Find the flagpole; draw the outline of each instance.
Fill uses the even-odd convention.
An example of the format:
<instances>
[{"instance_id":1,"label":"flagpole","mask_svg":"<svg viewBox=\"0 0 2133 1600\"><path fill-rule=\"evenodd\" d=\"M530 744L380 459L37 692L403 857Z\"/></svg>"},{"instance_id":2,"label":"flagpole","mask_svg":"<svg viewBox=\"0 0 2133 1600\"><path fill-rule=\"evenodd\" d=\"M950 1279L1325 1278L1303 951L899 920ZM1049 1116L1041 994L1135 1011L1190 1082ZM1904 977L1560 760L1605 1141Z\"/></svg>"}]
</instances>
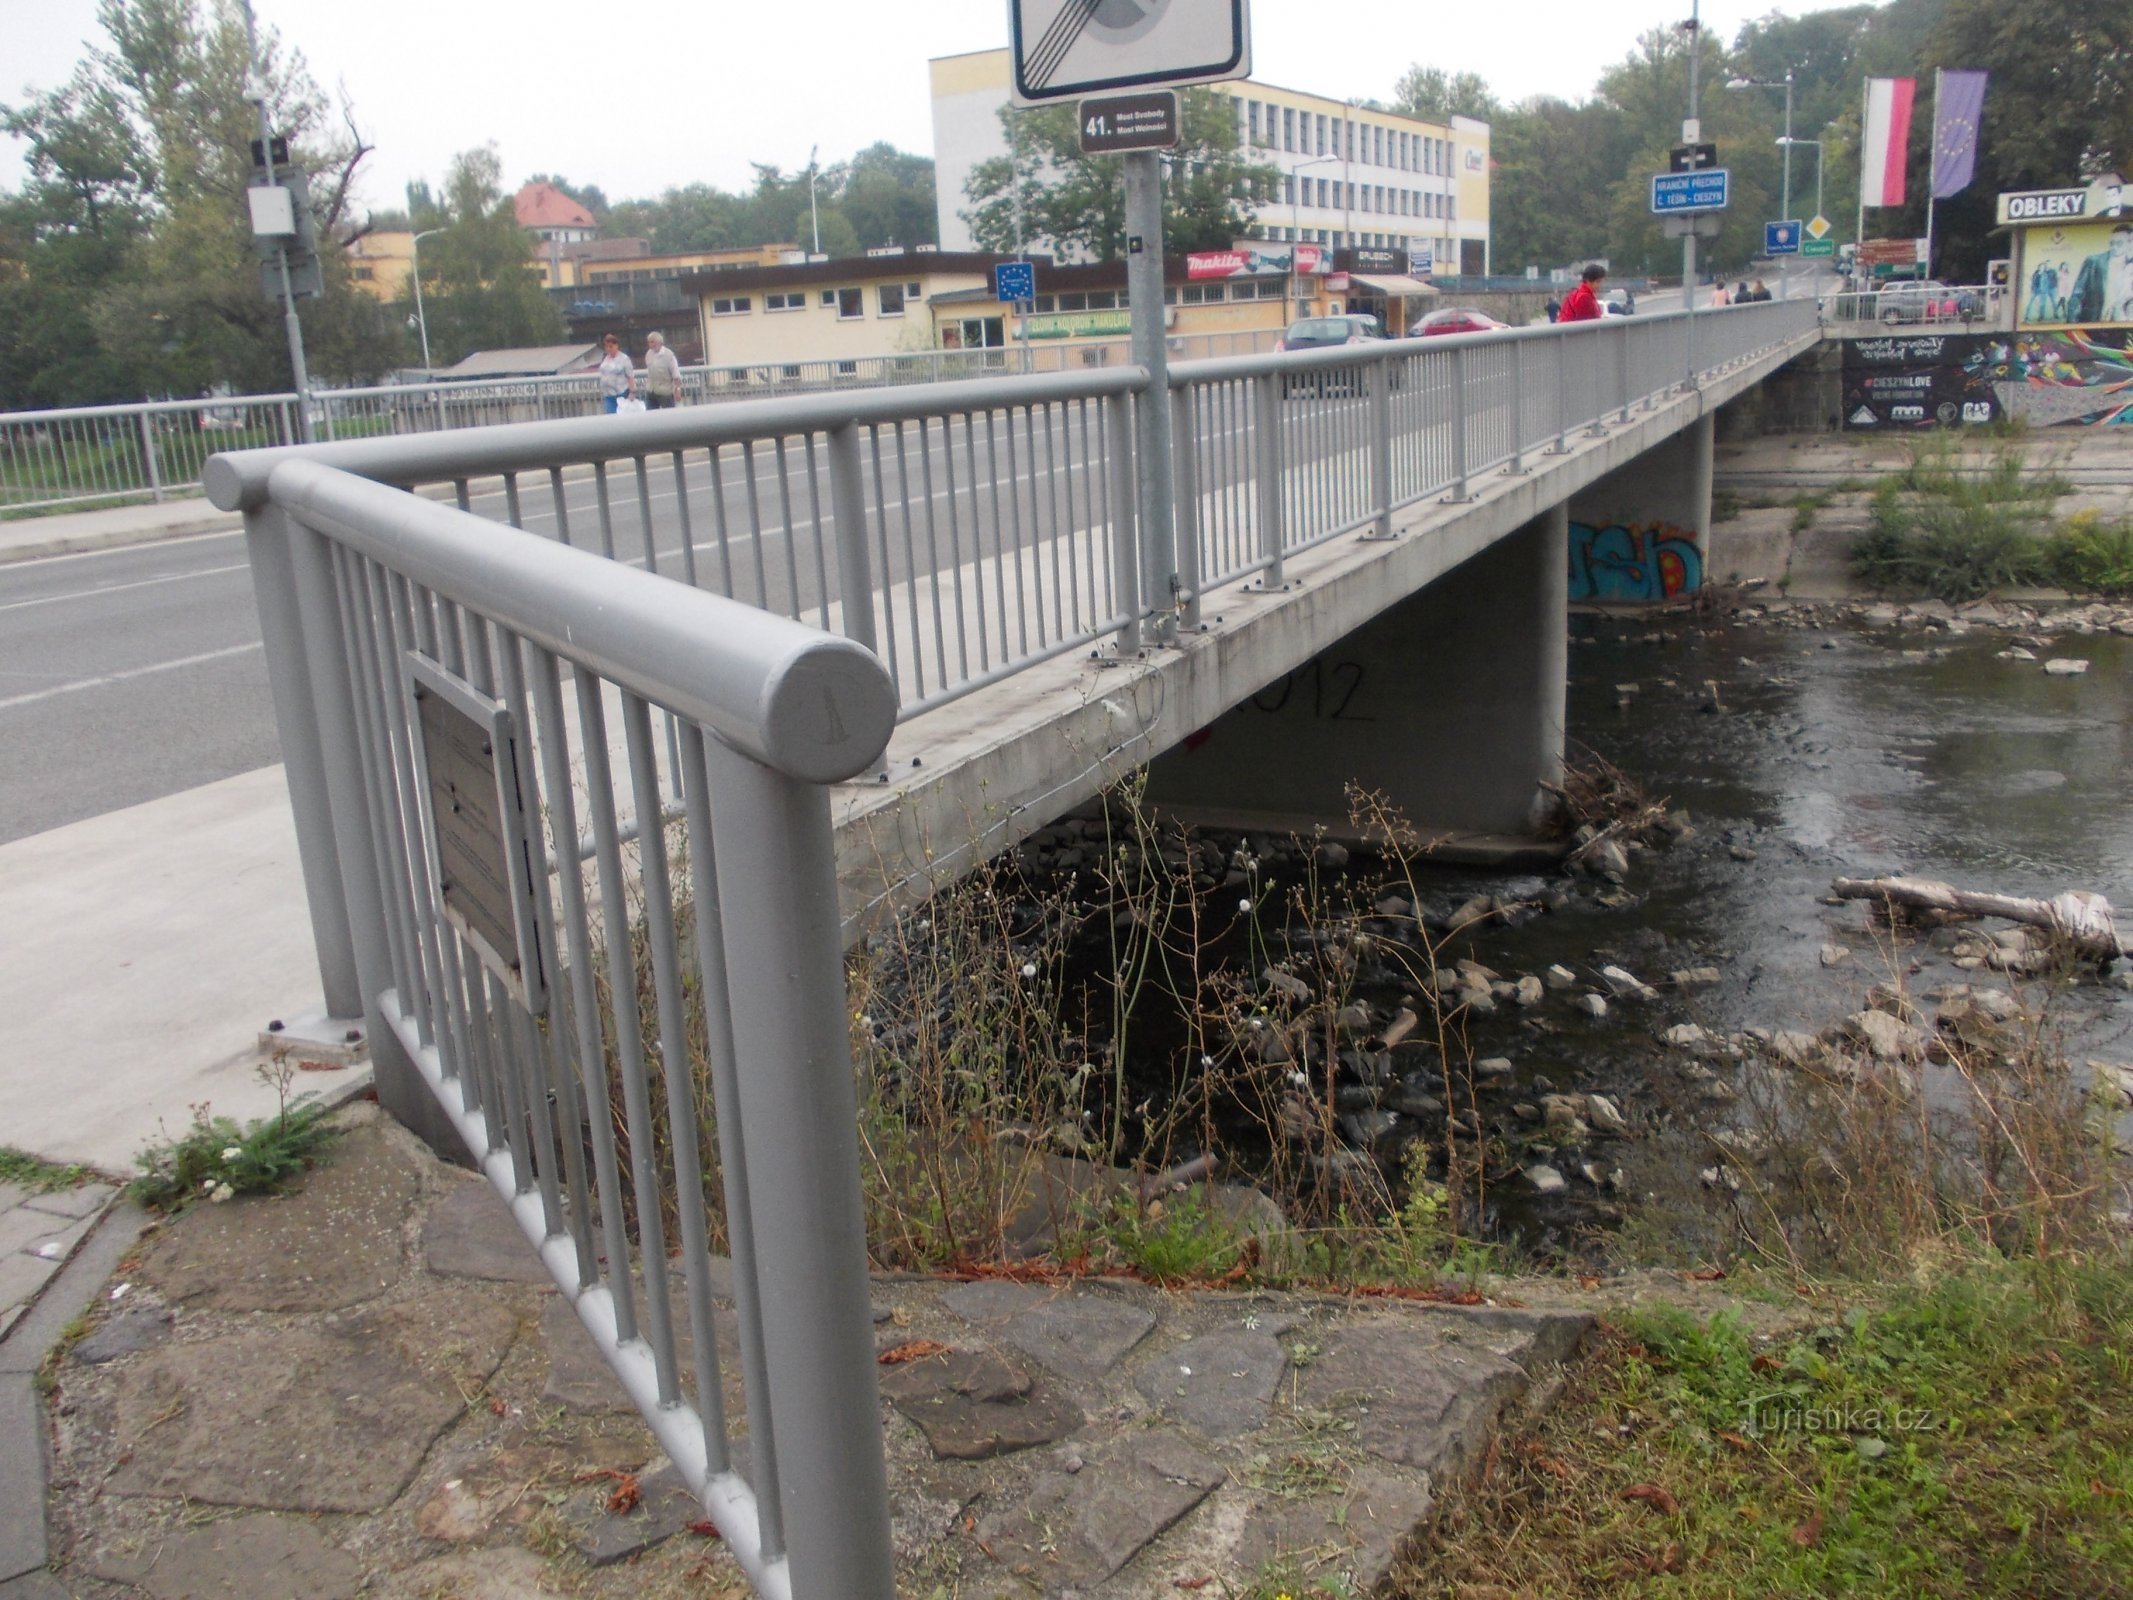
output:
<instances>
[{"instance_id":1,"label":"flagpole","mask_svg":"<svg viewBox=\"0 0 2133 1600\"><path fill-rule=\"evenodd\" d=\"M1865 197L1865 164L1867 156L1868 127L1871 115L1871 89L1872 77L1863 80L1860 150L1859 198L1855 236L1854 277L1863 287L1863 258Z\"/></svg>"},{"instance_id":2,"label":"flagpole","mask_svg":"<svg viewBox=\"0 0 2133 1600\"><path fill-rule=\"evenodd\" d=\"M1937 67L1935 73L1934 115L1929 153L1928 176L1928 203L1926 215L1926 278L1932 279L1935 192L1937 185L1933 168L1938 158L1938 141L1940 134L1940 118L1943 69Z\"/></svg>"}]
</instances>

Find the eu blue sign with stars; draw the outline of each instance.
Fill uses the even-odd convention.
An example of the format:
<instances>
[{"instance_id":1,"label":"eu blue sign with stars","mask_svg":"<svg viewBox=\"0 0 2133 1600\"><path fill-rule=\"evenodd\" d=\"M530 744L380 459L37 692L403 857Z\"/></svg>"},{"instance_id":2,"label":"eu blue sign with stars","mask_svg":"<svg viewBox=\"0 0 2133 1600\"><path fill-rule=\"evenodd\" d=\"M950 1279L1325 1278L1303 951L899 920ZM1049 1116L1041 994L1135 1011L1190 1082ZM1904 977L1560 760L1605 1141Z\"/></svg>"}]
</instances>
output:
<instances>
[{"instance_id":1,"label":"eu blue sign with stars","mask_svg":"<svg viewBox=\"0 0 2133 1600\"><path fill-rule=\"evenodd\" d=\"M998 263L994 270L996 299L1002 302L1018 302L1034 300L1034 264L1027 262Z\"/></svg>"}]
</instances>

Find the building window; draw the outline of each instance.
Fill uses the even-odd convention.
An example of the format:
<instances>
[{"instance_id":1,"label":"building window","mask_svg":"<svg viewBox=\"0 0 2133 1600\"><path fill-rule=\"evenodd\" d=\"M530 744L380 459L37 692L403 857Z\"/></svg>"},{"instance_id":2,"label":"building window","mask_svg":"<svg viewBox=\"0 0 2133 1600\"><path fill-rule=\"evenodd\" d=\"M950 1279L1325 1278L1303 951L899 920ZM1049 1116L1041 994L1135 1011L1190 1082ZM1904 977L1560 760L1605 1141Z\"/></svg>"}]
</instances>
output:
<instances>
[{"instance_id":1,"label":"building window","mask_svg":"<svg viewBox=\"0 0 2133 1600\"><path fill-rule=\"evenodd\" d=\"M747 314L752 310L751 298L746 296L714 298L711 302L711 315L716 316L727 316Z\"/></svg>"},{"instance_id":2,"label":"building window","mask_svg":"<svg viewBox=\"0 0 2133 1600\"><path fill-rule=\"evenodd\" d=\"M1258 146L1261 142L1260 103L1255 100L1247 101L1249 117L1249 138L1251 145Z\"/></svg>"},{"instance_id":3,"label":"building window","mask_svg":"<svg viewBox=\"0 0 2133 1600\"><path fill-rule=\"evenodd\" d=\"M1281 203L1289 204L1293 203L1294 188L1297 180L1293 174L1283 174L1281 181Z\"/></svg>"},{"instance_id":4,"label":"building window","mask_svg":"<svg viewBox=\"0 0 2133 1600\"><path fill-rule=\"evenodd\" d=\"M1315 116L1316 130L1316 154L1322 156L1327 153L1328 139L1328 118L1322 114Z\"/></svg>"},{"instance_id":5,"label":"building window","mask_svg":"<svg viewBox=\"0 0 2133 1600\"><path fill-rule=\"evenodd\" d=\"M1445 217L1449 220L1456 220L1456 195L1448 193L1445 197Z\"/></svg>"},{"instance_id":6,"label":"building window","mask_svg":"<svg viewBox=\"0 0 2133 1600\"><path fill-rule=\"evenodd\" d=\"M1038 295L1031 302L1031 310L1033 314L1045 314L1053 312L1056 308L1055 296L1050 295Z\"/></svg>"},{"instance_id":7,"label":"building window","mask_svg":"<svg viewBox=\"0 0 2133 1600\"><path fill-rule=\"evenodd\" d=\"M820 305L825 308L835 308L838 303L838 291L831 289L825 289L820 292Z\"/></svg>"},{"instance_id":8,"label":"building window","mask_svg":"<svg viewBox=\"0 0 2133 1600\"><path fill-rule=\"evenodd\" d=\"M901 284L881 284L877 289L879 315L886 317L901 317L905 308L905 286Z\"/></svg>"},{"instance_id":9,"label":"building window","mask_svg":"<svg viewBox=\"0 0 2133 1600\"><path fill-rule=\"evenodd\" d=\"M1087 309L1094 310L1116 309L1119 302L1119 294L1115 291L1091 291L1086 295Z\"/></svg>"},{"instance_id":10,"label":"building window","mask_svg":"<svg viewBox=\"0 0 2133 1600\"><path fill-rule=\"evenodd\" d=\"M835 370L837 376L856 376L858 369L856 360L841 360L835 363Z\"/></svg>"},{"instance_id":11,"label":"building window","mask_svg":"<svg viewBox=\"0 0 2133 1600\"><path fill-rule=\"evenodd\" d=\"M1283 148L1291 153L1296 150L1295 110L1291 108L1283 108Z\"/></svg>"},{"instance_id":12,"label":"building window","mask_svg":"<svg viewBox=\"0 0 2133 1600\"><path fill-rule=\"evenodd\" d=\"M864 317L863 292L859 287L835 290L837 312L840 320L858 320Z\"/></svg>"},{"instance_id":13,"label":"building window","mask_svg":"<svg viewBox=\"0 0 2133 1600\"><path fill-rule=\"evenodd\" d=\"M1081 311L1088 309L1088 295L1080 292L1066 292L1058 295L1058 311L1063 312Z\"/></svg>"},{"instance_id":14,"label":"building window","mask_svg":"<svg viewBox=\"0 0 2133 1600\"><path fill-rule=\"evenodd\" d=\"M1180 298L1182 304L1189 305L1222 303L1229 298L1226 285L1219 283L1207 284L1189 284L1184 286Z\"/></svg>"},{"instance_id":15,"label":"building window","mask_svg":"<svg viewBox=\"0 0 2133 1600\"><path fill-rule=\"evenodd\" d=\"M767 293L765 297L766 311L775 312L802 311L806 306L806 298L803 291Z\"/></svg>"}]
</instances>

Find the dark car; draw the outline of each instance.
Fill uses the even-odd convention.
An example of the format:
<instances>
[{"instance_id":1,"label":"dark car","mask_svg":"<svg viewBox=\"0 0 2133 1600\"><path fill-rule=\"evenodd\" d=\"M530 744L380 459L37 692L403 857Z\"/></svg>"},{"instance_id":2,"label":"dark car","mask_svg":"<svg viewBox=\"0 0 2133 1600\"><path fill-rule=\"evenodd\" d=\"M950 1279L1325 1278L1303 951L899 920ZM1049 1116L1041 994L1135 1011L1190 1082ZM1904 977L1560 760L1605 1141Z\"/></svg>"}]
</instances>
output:
<instances>
[{"instance_id":1,"label":"dark car","mask_svg":"<svg viewBox=\"0 0 2133 1600\"><path fill-rule=\"evenodd\" d=\"M1384 342L1384 336L1376 317L1368 314L1345 314L1300 319L1287 329L1277 348L1286 352ZM1283 379L1283 395L1302 393L1316 394L1327 391L1354 392L1358 380L1351 372L1315 373Z\"/></svg>"},{"instance_id":2,"label":"dark car","mask_svg":"<svg viewBox=\"0 0 2133 1600\"><path fill-rule=\"evenodd\" d=\"M1509 325L1475 308L1446 308L1431 313L1420 319L1412 331L1418 337L1487 332L1505 329Z\"/></svg>"}]
</instances>

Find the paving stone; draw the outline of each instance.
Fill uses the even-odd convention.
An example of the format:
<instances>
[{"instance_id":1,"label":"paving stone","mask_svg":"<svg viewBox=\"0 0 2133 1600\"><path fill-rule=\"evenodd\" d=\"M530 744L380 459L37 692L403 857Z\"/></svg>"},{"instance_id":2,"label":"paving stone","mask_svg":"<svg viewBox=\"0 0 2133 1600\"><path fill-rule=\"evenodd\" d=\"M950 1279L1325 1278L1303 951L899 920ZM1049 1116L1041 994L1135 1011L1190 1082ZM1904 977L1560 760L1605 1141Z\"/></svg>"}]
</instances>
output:
<instances>
[{"instance_id":1,"label":"paving stone","mask_svg":"<svg viewBox=\"0 0 2133 1600\"><path fill-rule=\"evenodd\" d=\"M1084 1419L1079 1409L1029 1371L985 1350L959 1350L889 1369L880 1380L883 1395L922 1430L937 1458L980 1461L1063 1438L1081 1428Z\"/></svg>"},{"instance_id":2,"label":"paving stone","mask_svg":"<svg viewBox=\"0 0 2133 1600\"><path fill-rule=\"evenodd\" d=\"M107 1320L75 1344L71 1350L72 1360L87 1365L99 1365L161 1345L171 1336L172 1314L166 1311L142 1309L123 1312Z\"/></svg>"},{"instance_id":3,"label":"paving stone","mask_svg":"<svg viewBox=\"0 0 2133 1600\"><path fill-rule=\"evenodd\" d=\"M366 1512L380 1510L404 1491L433 1442L465 1410L466 1398L498 1368L514 1337L517 1322L510 1308L473 1295L446 1291L309 1328L260 1329L217 1340L164 1347L114 1369L115 1440L124 1462L109 1482L118 1495L181 1495L198 1502L273 1510Z\"/></svg>"},{"instance_id":4,"label":"paving stone","mask_svg":"<svg viewBox=\"0 0 2133 1600\"><path fill-rule=\"evenodd\" d=\"M1002 1508L982 1520L977 1535L1003 1573L1031 1576L1047 1594L1091 1586L1108 1580L1224 1481L1225 1469L1172 1432L1151 1431L1128 1435L1088 1459L1079 1473L1050 1472L1039 1477L1022 1505Z\"/></svg>"},{"instance_id":5,"label":"paving stone","mask_svg":"<svg viewBox=\"0 0 2133 1600\"><path fill-rule=\"evenodd\" d=\"M1403 1477L1369 1464L1355 1471L1342 1489L1301 1499L1261 1498L1246 1516L1230 1570L1249 1574L1284 1556L1310 1555L1313 1571L1339 1570L1354 1594L1373 1594L1389 1576L1401 1544L1428 1520L1434 1504L1426 1473Z\"/></svg>"},{"instance_id":6,"label":"paving stone","mask_svg":"<svg viewBox=\"0 0 2133 1600\"><path fill-rule=\"evenodd\" d=\"M356 1559L329 1542L316 1524L306 1519L251 1514L161 1533L135 1551L93 1553L85 1564L93 1575L110 1581L135 1585L157 1600L263 1600L267 1597L300 1597L304 1600L350 1600L363 1585L364 1568Z\"/></svg>"},{"instance_id":7,"label":"paving stone","mask_svg":"<svg viewBox=\"0 0 2133 1600\"><path fill-rule=\"evenodd\" d=\"M559 1294L544 1300L540 1318L541 1339L550 1359L542 1396L547 1401L580 1413L632 1412L633 1406L621 1382L602 1355L570 1302ZM739 1325L735 1310L719 1301L714 1278L714 1329L720 1358L729 1428L737 1436L742 1427L745 1401L739 1363ZM694 1341L684 1288L676 1277L670 1299L677 1365L685 1395L693 1395ZM640 1287L635 1302L640 1323L644 1320L645 1302Z\"/></svg>"},{"instance_id":8,"label":"paving stone","mask_svg":"<svg viewBox=\"0 0 2133 1600\"><path fill-rule=\"evenodd\" d=\"M980 1280L959 1286L943 1294L940 1303L947 1310L966 1321L979 1324L1004 1322L1046 1300L1053 1291L1026 1284L997 1280Z\"/></svg>"},{"instance_id":9,"label":"paving stone","mask_svg":"<svg viewBox=\"0 0 2133 1600\"><path fill-rule=\"evenodd\" d=\"M591 1493L575 1496L562 1508L563 1520L571 1527L575 1551L591 1567L602 1567L637 1556L685 1530L706 1516L701 1503L687 1490L679 1473L669 1465L641 1479L639 1504L628 1512L608 1512L603 1502L614 1491L604 1482L596 1484Z\"/></svg>"},{"instance_id":10,"label":"paving stone","mask_svg":"<svg viewBox=\"0 0 2133 1600\"><path fill-rule=\"evenodd\" d=\"M59 1269L60 1263L21 1253L0 1255L0 1312L13 1311L18 1313L41 1292L44 1286Z\"/></svg>"},{"instance_id":11,"label":"paving stone","mask_svg":"<svg viewBox=\"0 0 2133 1600\"><path fill-rule=\"evenodd\" d=\"M1006 1338L1056 1374L1092 1381L1101 1377L1155 1328L1157 1318L1147 1310L1102 1293L1061 1295L1047 1299L1011 1320L1003 1331Z\"/></svg>"},{"instance_id":12,"label":"paving stone","mask_svg":"<svg viewBox=\"0 0 2133 1600\"><path fill-rule=\"evenodd\" d=\"M11 1580L0 1580L0 1600L72 1600L72 1595L47 1569L26 1574Z\"/></svg>"},{"instance_id":13,"label":"paving stone","mask_svg":"<svg viewBox=\"0 0 2133 1600\"><path fill-rule=\"evenodd\" d=\"M0 1581L44 1568L48 1558L45 1521L44 1417L31 1373L12 1373L0 1375Z\"/></svg>"},{"instance_id":14,"label":"paving stone","mask_svg":"<svg viewBox=\"0 0 2133 1600\"><path fill-rule=\"evenodd\" d=\"M0 1182L0 1212L4 1212L17 1206L30 1197L31 1191L22 1185L10 1182Z\"/></svg>"},{"instance_id":15,"label":"paving stone","mask_svg":"<svg viewBox=\"0 0 2133 1600\"><path fill-rule=\"evenodd\" d=\"M277 1197L250 1197L224 1205L195 1207L150 1255L141 1276L172 1302L235 1312L338 1311L375 1299L391 1285L402 1269L402 1232L420 1189L418 1168L378 1124L352 1129L295 1193Z\"/></svg>"},{"instance_id":16,"label":"paving stone","mask_svg":"<svg viewBox=\"0 0 2133 1600\"><path fill-rule=\"evenodd\" d=\"M423 1227L422 1246L428 1270L442 1276L508 1283L548 1285L551 1281L548 1271L503 1202L485 1181L475 1179L458 1183L432 1206Z\"/></svg>"},{"instance_id":17,"label":"paving stone","mask_svg":"<svg viewBox=\"0 0 2133 1600\"><path fill-rule=\"evenodd\" d=\"M1286 1367L1286 1355L1277 1341L1265 1332L1219 1332L1188 1342L1153 1359L1134 1380L1137 1388L1151 1403L1210 1437L1229 1438L1262 1425L1270 1414L1272 1400Z\"/></svg>"},{"instance_id":18,"label":"paving stone","mask_svg":"<svg viewBox=\"0 0 2133 1600\"><path fill-rule=\"evenodd\" d=\"M38 1242L48 1238L56 1231L55 1223L60 1219L19 1206L0 1214L0 1254L11 1254L33 1250Z\"/></svg>"},{"instance_id":19,"label":"paving stone","mask_svg":"<svg viewBox=\"0 0 2133 1600\"><path fill-rule=\"evenodd\" d=\"M368 1594L383 1600L436 1600L443 1595L455 1600L548 1600L567 1592L549 1572L543 1559L531 1550L506 1546L486 1549L454 1552L377 1578Z\"/></svg>"},{"instance_id":20,"label":"paving stone","mask_svg":"<svg viewBox=\"0 0 2133 1600\"><path fill-rule=\"evenodd\" d=\"M26 1198L23 1203L29 1209L75 1220L86 1219L100 1214L116 1193L114 1186L100 1183L84 1183L76 1187L35 1194Z\"/></svg>"},{"instance_id":21,"label":"paving stone","mask_svg":"<svg viewBox=\"0 0 2133 1600\"><path fill-rule=\"evenodd\" d=\"M1355 1420L1355 1443L1379 1458L1425 1471L1440 1483L1465 1471L1485 1441L1486 1431L1506 1404L1528 1386L1523 1371L1476 1342L1443 1342L1436 1328L1417 1324L1380 1323L1347 1329L1301 1376L1300 1397L1304 1405Z\"/></svg>"}]
</instances>

